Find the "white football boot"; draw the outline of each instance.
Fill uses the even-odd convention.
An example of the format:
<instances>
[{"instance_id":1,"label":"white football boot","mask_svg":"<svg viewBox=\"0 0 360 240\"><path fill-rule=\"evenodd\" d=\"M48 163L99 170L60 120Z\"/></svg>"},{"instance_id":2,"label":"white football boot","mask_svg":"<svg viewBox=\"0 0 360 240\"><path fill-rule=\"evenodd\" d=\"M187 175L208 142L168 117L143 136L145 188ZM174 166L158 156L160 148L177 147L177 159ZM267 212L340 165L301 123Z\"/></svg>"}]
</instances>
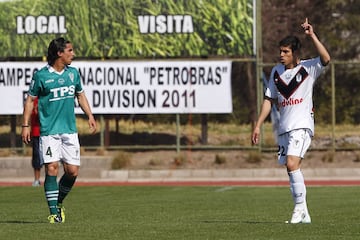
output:
<instances>
[{"instance_id":1,"label":"white football boot","mask_svg":"<svg viewBox=\"0 0 360 240\"><path fill-rule=\"evenodd\" d=\"M295 206L292 216L291 220L290 221L291 224L306 223L311 223L311 218L306 208L302 207Z\"/></svg>"}]
</instances>

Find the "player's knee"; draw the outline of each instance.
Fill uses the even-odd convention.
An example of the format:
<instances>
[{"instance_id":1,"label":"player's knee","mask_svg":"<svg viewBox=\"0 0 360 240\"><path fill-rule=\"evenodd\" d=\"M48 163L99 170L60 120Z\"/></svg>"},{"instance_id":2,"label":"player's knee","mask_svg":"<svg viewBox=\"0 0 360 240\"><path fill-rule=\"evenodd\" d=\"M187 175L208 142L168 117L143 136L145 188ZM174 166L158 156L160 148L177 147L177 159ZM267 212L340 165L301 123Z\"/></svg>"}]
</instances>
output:
<instances>
[{"instance_id":1,"label":"player's knee","mask_svg":"<svg viewBox=\"0 0 360 240\"><path fill-rule=\"evenodd\" d=\"M288 172L293 171L294 171L300 168L300 163L301 159L297 157L294 157L288 156L287 160L286 165Z\"/></svg>"},{"instance_id":2,"label":"player's knee","mask_svg":"<svg viewBox=\"0 0 360 240\"><path fill-rule=\"evenodd\" d=\"M76 178L78 175L78 171L69 171L71 172L66 172L66 175L70 178Z\"/></svg>"},{"instance_id":3,"label":"player's knee","mask_svg":"<svg viewBox=\"0 0 360 240\"><path fill-rule=\"evenodd\" d=\"M78 166L68 165L67 164L64 168L64 170L67 176L71 178L76 178L78 176L79 168Z\"/></svg>"},{"instance_id":4,"label":"player's knee","mask_svg":"<svg viewBox=\"0 0 360 240\"><path fill-rule=\"evenodd\" d=\"M56 176L58 174L58 170L59 168L57 162L56 164L50 163L51 164L47 164L46 167L46 171L47 175L54 176Z\"/></svg>"}]
</instances>

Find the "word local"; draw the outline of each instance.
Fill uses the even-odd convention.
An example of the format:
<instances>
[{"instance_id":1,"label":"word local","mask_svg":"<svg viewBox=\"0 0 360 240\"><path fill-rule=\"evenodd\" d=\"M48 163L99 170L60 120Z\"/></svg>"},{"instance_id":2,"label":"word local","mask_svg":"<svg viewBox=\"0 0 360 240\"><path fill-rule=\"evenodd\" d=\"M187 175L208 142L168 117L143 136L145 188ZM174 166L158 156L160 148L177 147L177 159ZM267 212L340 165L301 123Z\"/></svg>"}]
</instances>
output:
<instances>
[{"instance_id":1,"label":"word local","mask_svg":"<svg viewBox=\"0 0 360 240\"><path fill-rule=\"evenodd\" d=\"M21 16L17 16L17 34L63 34L67 32L67 30L65 24L65 16L27 16L25 17Z\"/></svg>"}]
</instances>

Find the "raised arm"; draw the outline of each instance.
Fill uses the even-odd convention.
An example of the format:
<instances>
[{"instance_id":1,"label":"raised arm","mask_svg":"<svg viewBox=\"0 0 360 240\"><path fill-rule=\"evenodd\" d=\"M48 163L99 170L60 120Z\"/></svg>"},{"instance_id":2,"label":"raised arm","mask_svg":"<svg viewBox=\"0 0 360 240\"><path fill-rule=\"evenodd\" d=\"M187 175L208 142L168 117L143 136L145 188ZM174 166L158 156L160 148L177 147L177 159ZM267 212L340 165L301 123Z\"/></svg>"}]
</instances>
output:
<instances>
[{"instance_id":1,"label":"raised arm","mask_svg":"<svg viewBox=\"0 0 360 240\"><path fill-rule=\"evenodd\" d=\"M321 60L323 66L327 66L330 61L330 56L326 48L325 47L318 38L313 29L312 25L308 23L308 18L306 18L304 23L301 24L305 32L305 34L309 36L312 40L315 47L316 48Z\"/></svg>"}]
</instances>

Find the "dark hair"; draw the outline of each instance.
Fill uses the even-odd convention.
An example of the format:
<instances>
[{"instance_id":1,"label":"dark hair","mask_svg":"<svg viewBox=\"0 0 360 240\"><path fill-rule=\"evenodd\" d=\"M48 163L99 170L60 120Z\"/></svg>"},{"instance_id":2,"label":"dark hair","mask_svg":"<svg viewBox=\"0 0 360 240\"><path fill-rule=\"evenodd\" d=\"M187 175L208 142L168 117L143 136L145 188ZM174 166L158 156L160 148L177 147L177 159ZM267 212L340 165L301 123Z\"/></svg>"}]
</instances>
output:
<instances>
[{"instance_id":1,"label":"dark hair","mask_svg":"<svg viewBox=\"0 0 360 240\"><path fill-rule=\"evenodd\" d=\"M58 52L64 52L65 47L66 49L66 44L70 43L70 41L66 40L62 37L60 37L51 41L48 48L47 60L48 64L52 66L59 57L58 54Z\"/></svg>"},{"instance_id":2,"label":"dark hair","mask_svg":"<svg viewBox=\"0 0 360 240\"><path fill-rule=\"evenodd\" d=\"M293 52L301 49L301 43L299 39L295 36L290 35L282 39L279 43L279 47L289 47L291 48Z\"/></svg>"}]
</instances>

